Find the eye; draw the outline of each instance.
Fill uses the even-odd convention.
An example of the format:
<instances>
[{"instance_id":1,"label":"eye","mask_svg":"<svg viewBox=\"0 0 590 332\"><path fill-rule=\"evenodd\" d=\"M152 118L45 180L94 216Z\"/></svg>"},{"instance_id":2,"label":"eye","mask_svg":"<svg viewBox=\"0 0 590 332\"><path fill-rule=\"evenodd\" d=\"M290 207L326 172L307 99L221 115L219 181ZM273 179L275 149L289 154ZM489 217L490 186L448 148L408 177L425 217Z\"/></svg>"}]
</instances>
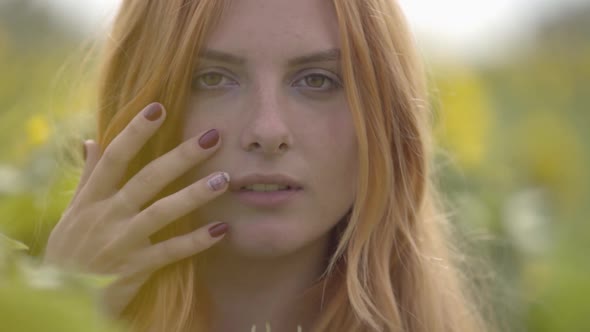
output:
<instances>
[{"instance_id":1,"label":"eye","mask_svg":"<svg viewBox=\"0 0 590 332\"><path fill-rule=\"evenodd\" d=\"M204 74L201 78L203 83L208 86L215 86L219 84L222 81L223 77L221 74L215 73L206 73L208 74Z\"/></svg>"},{"instance_id":2,"label":"eye","mask_svg":"<svg viewBox=\"0 0 590 332\"><path fill-rule=\"evenodd\" d=\"M336 89L341 86L338 79L329 76L324 74L316 73L312 73L296 81L295 86L299 87L308 88L313 91L328 91Z\"/></svg>"},{"instance_id":3,"label":"eye","mask_svg":"<svg viewBox=\"0 0 590 332\"><path fill-rule=\"evenodd\" d=\"M237 85L237 82L223 74L218 72L208 72L196 76L193 80L193 87L197 89L214 89L224 87Z\"/></svg>"}]
</instances>

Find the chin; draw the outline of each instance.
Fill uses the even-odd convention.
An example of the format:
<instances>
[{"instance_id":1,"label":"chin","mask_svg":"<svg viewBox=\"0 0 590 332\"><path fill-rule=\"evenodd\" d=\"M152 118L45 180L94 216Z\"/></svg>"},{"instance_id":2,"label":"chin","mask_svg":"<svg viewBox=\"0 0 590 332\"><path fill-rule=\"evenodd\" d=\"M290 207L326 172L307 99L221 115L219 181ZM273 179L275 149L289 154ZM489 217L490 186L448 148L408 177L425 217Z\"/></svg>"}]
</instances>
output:
<instances>
[{"instance_id":1,"label":"chin","mask_svg":"<svg viewBox=\"0 0 590 332\"><path fill-rule=\"evenodd\" d=\"M232 224L231 229L219 245L221 247L235 254L252 258L274 258L288 255L297 251L306 245L310 239L306 239L301 232L300 222L298 229L294 229L286 222L273 222L257 221ZM296 225L298 223L291 223Z\"/></svg>"}]
</instances>

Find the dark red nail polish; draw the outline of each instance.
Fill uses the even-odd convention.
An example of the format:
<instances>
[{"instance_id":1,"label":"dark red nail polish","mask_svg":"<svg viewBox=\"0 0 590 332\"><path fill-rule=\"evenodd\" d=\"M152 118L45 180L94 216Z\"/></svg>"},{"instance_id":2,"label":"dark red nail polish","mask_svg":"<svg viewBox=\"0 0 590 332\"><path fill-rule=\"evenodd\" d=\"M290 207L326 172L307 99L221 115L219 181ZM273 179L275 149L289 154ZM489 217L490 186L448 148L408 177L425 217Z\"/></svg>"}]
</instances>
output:
<instances>
[{"instance_id":1,"label":"dark red nail polish","mask_svg":"<svg viewBox=\"0 0 590 332\"><path fill-rule=\"evenodd\" d=\"M204 149L208 149L216 145L219 140L219 134L217 130L215 129L211 129L202 135L199 140L199 145Z\"/></svg>"},{"instance_id":2,"label":"dark red nail polish","mask_svg":"<svg viewBox=\"0 0 590 332\"><path fill-rule=\"evenodd\" d=\"M159 119L162 114L162 108L160 104L158 103L153 103L149 105L146 108L143 113L145 118L151 121L155 121L155 120Z\"/></svg>"},{"instance_id":3,"label":"dark red nail polish","mask_svg":"<svg viewBox=\"0 0 590 332\"><path fill-rule=\"evenodd\" d=\"M213 237L218 237L226 233L229 227L228 228L228 224L224 223L219 223L221 224L217 224L209 228L209 234Z\"/></svg>"}]
</instances>

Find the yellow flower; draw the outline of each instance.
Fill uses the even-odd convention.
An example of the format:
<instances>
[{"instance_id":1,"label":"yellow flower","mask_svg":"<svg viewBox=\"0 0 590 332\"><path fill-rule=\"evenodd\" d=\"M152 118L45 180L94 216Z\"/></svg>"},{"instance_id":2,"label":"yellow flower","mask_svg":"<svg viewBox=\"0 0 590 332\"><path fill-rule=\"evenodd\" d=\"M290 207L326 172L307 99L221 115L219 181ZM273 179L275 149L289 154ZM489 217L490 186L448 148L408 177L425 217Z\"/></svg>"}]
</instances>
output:
<instances>
[{"instance_id":1,"label":"yellow flower","mask_svg":"<svg viewBox=\"0 0 590 332\"><path fill-rule=\"evenodd\" d=\"M437 138L441 141L444 147L451 151L462 168L469 169L477 168L486 157L489 135L493 119L488 97L478 77L472 72L464 68L453 68L450 75L444 75L445 77L437 81L438 95L440 105L439 122L436 127Z\"/></svg>"},{"instance_id":2,"label":"yellow flower","mask_svg":"<svg viewBox=\"0 0 590 332\"><path fill-rule=\"evenodd\" d=\"M45 116L38 114L36 114L28 119L26 126L28 140L29 144L36 146L41 145L45 143L49 137L51 133L51 129L49 124Z\"/></svg>"}]
</instances>

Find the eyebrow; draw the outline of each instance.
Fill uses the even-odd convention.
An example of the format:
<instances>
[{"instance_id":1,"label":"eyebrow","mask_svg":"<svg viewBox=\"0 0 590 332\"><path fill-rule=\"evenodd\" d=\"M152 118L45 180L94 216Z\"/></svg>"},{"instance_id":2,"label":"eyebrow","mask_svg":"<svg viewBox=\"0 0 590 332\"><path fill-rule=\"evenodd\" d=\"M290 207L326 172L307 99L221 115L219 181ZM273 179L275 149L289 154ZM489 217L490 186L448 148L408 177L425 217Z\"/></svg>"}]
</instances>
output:
<instances>
[{"instance_id":1,"label":"eyebrow","mask_svg":"<svg viewBox=\"0 0 590 332\"><path fill-rule=\"evenodd\" d=\"M339 61L341 56L341 51L337 48L333 48L317 52L299 56L288 60L287 66L292 67L309 63L335 61ZM227 64L242 65L246 63L246 59L229 53L211 49L204 49L199 55L199 59L204 60L208 60L229 63Z\"/></svg>"}]
</instances>

